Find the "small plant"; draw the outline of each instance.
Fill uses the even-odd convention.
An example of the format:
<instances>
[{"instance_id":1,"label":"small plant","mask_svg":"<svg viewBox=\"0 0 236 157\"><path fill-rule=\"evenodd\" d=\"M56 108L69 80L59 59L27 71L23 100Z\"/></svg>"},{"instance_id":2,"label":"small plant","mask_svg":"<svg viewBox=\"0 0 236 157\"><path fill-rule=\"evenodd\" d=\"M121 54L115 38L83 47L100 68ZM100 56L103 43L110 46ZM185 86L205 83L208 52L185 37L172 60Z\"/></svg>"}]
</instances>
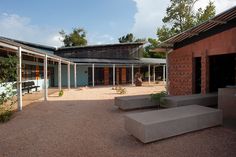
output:
<instances>
[{"instance_id":1,"label":"small plant","mask_svg":"<svg viewBox=\"0 0 236 157\"><path fill-rule=\"evenodd\" d=\"M64 91L62 90L60 90L58 95L60 96L58 97L62 97L64 95Z\"/></svg>"},{"instance_id":2,"label":"small plant","mask_svg":"<svg viewBox=\"0 0 236 157\"><path fill-rule=\"evenodd\" d=\"M151 100L156 101L158 103L158 107L162 106L160 105L165 105L166 104L165 100L162 99L162 98L167 96L167 92L166 91L162 91L159 93L151 94Z\"/></svg>"},{"instance_id":3,"label":"small plant","mask_svg":"<svg viewBox=\"0 0 236 157\"><path fill-rule=\"evenodd\" d=\"M12 107L16 102L16 85L14 82L16 81L17 75L17 58L18 57L9 55L8 57L2 58L0 60L0 88L2 88L2 90L0 93L0 122L7 122L13 114Z\"/></svg>"},{"instance_id":4,"label":"small plant","mask_svg":"<svg viewBox=\"0 0 236 157\"><path fill-rule=\"evenodd\" d=\"M13 113L13 111L9 110L4 110L6 111L2 111L0 114L0 122L3 123L9 121Z\"/></svg>"},{"instance_id":5,"label":"small plant","mask_svg":"<svg viewBox=\"0 0 236 157\"><path fill-rule=\"evenodd\" d=\"M127 92L126 88L122 88L121 86L117 87L116 87L115 91L116 89L116 93L121 94L126 94Z\"/></svg>"},{"instance_id":6,"label":"small plant","mask_svg":"<svg viewBox=\"0 0 236 157\"><path fill-rule=\"evenodd\" d=\"M113 89L111 90L117 90L118 87L116 86L111 88Z\"/></svg>"}]
</instances>

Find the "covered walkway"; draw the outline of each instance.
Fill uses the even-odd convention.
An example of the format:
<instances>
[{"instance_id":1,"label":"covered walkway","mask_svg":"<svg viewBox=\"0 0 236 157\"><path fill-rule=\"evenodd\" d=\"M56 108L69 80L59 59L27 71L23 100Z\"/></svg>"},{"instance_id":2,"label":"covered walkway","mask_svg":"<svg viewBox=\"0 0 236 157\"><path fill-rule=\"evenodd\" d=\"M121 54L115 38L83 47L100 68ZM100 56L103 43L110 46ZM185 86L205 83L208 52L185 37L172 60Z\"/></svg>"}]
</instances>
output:
<instances>
[{"instance_id":1,"label":"covered walkway","mask_svg":"<svg viewBox=\"0 0 236 157\"><path fill-rule=\"evenodd\" d=\"M18 59L17 72L17 88L18 110L22 111L22 90L22 86L23 82L28 81L33 81L42 89L43 93L43 98L46 102L48 98L48 91L49 87L58 87L58 90L61 91L63 87L67 86L67 89L73 88L77 88L78 82L78 78L83 78L83 74L87 73L88 80L91 80L90 83L85 85L92 85L90 86L102 85L98 83L102 78L103 85L113 85L126 84L128 83L134 85L134 78L135 72L140 71L141 66L143 65L147 66L147 73L146 80L150 85L152 82L156 83L156 68L161 66L163 71L162 81L165 82L166 78L166 74L165 59L147 59L143 58L139 60L119 60L117 63L117 60L112 60L107 59L103 60L100 59L100 63L96 62L94 59L85 61L80 59L69 59L63 58L54 54L55 48L51 47L47 47L42 45L33 45L34 47L30 47L32 44L25 42L15 40L2 37L0 37L0 56L6 56L9 54L13 55L17 55ZM82 72L77 70L82 66L86 66L90 68L90 72L89 70ZM101 75L105 75L100 77L101 73L97 70L101 70L101 67L103 71ZM31 80L29 79L34 77L35 79ZM92 74L88 77L89 72ZM28 77L28 73L30 73L30 77ZM105 63L101 63L102 60Z\"/></svg>"}]
</instances>

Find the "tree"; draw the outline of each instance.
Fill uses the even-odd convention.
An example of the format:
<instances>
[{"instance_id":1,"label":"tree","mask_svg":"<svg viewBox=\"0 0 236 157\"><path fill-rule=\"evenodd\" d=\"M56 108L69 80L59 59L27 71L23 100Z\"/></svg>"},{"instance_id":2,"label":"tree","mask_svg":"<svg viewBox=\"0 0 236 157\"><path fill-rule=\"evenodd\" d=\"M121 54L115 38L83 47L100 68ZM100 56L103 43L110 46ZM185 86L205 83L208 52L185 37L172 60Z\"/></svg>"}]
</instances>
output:
<instances>
[{"instance_id":1,"label":"tree","mask_svg":"<svg viewBox=\"0 0 236 157\"><path fill-rule=\"evenodd\" d=\"M194 11L195 3L199 0L170 0L171 4L166 10L166 15L162 20L164 24L163 26L157 29L157 32L158 40L162 42L174 35L184 31L211 18L216 15L215 14L215 6L213 2L209 1L209 3L206 7L205 9L199 8L196 13L196 11Z\"/></svg>"},{"instance_id":2,"label":"tree","mask_svg":"<svg viewBox=\"0 0 236 157\"><path fill-rule=\"evenodd\" d=\"M14 81L16 81L17 75L17 70L16 68L17 64L17 60L16 56L8 56L8 57L0 59L0 87L2 87L3 91L0 92L0 122L5 122L9 120L12 114L12 105L16 102L14 98L16 95L15 86L13 85L15 85Z\"/></svg>"},{"instance_id":3,"label":"tree","mask_svg":"<svg viewBox=\"0 0 236 157\"><path fill-rule=\"evenodd\" d=\"M205 21L206 21L211 18L215 16L216 12L215 10L215 6L213 2L209 2L208 7L207 5L205 9L199 8L197 13L196 14L196 24L199 24Z\"/></svg>"},{"instance_id":4,"label":"tree","mask_svg":"<svg viewBox=\"0 0 236 157\"><path fill-rule=\"evenodd\" d=\"M157 39L149 38L148 37L148 42L149 44L145 47L144 56L146 58L165 58L165 53L158 53L151 51L156 48L157 48L159 43L160 43Z\"/></svg>"},{"instance_id":5,"label":"tree","mask_svg":"<svg viewBox=\"0 0 236 157\"><path fill-rule=\"evenodd\" d=\"M141 38L136 39L132 33L128 33L128 34L123 36L118 39L120 43L124 43L139 42L144 42L147 40L145 39L139 39Z\"/></svg>"},{"instance_id":6,"label":"tree","mask_svg":"<svg viewBox=\"0 0 236 157\"><path fill-rule=\"evenodd\" d=\"M72 32L73 33L67 34L66 34L64 30L61 30L59 33L63 39L62 42L63 42L65 47L78 46L83 46L87 45L86 34L85 30L82 28L74 28Z\"/></svg>"},{"instance_id":7,"label":"tree","mask_svg":"<svg viewBox=\"0 0 236 157\"><path fill-rule=\"evenodd\" d=\"M157 37L158 37L156 41L154 39L150 40L151 39L148 40L150 45L148 45L145 49L144 57L146 57L165 58L165 53L163 52L156 53L151 51L150 50L158 47L158 43L162 42L177 34L186 30L211 18L215 16L215 6L213 2L209 1L209 3L206 7L205 9L200 8L196 11L194 11L195 3L199 0L170 0L171 4L171 5L167 7L166 12L166 14L162 20L164 24L161 27L157 28Z\"/></svg>"},{"instance_id":8,"label":"tree","mask_svg":"<svg viewBox=\"0 0 236 157\"><path fill-rule=\"evenodd\" d=\"M173 29L168 28L166 25L164 25L160 28L157 28L158 41L164 41L168 39L174 35L175 34Z\"/></svg>"},{"instance_id":9,"label":"tree","mask_svg":"<svg viewBox=\"0 0 236 157\"><path fill-rule=\"evenodd\" d=\"M120 43L134 42L135 39L132 33L130 33L128 34L123 36L118 39Z\"/></svg>"}]
</instances>

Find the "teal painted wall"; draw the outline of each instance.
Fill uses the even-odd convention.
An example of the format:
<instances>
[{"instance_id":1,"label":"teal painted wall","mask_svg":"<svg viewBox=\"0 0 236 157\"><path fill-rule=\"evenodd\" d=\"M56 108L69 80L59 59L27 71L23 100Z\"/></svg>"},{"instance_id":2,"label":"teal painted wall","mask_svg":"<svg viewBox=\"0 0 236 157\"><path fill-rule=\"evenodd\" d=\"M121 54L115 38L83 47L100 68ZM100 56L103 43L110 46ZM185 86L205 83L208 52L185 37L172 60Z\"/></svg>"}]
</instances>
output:
<instances>
[{"instance_id":1,"label":"teal painted wall","mask_svg":"<svg viewBox=\"0 0 236 157\"><path fill-rule=\"evenodd\" d=\"M80 86L87 86L88 84L88 66L81 66L77 65L77 85Z\"/></svg>"},{"instance_id":2,"label":"teal painted wall","mask_svg":"<svg viewBox=\"0 0 236 157\"><path fill-rule=\"evenodd\" d=\"M68 81L67 77L68 79L67 70L67 65L61 65L61 82L62 80L61 84L62 86L67 87L67 79Z\"/></svg>"},{"instance_id":3,"label":"teal painted wall","mask_svg":"<svg viewBox=\"0 0 236 157\"><path fill-rule=\"evenodd\" d=\"M77 65L77 70L76 74L77 80L77 86L87 86L88 84L88 67L86 66L81 66ZM67 87L67 82L68 78L67 71L67 65L62 65L62 76L61 74L62 78L62 85L63 87ZM70 83L71 87L74 87L74 65L71 65L70 70L70 75L71 75L70 79ZM57 79L58 73L58 69L55 69L55 74L56 78L55 79L55 83L58 84L58 77Z\"/></svg>"}]
</instances>

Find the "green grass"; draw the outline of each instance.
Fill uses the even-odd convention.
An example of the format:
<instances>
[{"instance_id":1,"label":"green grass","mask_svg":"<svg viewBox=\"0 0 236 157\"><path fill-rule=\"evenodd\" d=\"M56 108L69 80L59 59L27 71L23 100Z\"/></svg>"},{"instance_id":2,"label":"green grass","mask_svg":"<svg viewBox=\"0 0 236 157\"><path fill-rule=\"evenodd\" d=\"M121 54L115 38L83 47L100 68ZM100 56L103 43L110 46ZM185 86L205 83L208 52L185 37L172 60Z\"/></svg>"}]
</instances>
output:
<instances>
[{"instance_id":1,"label":"green grass","mask_svg":"<svg viewBox=\"0 0 236 157\"><path fill-rule=\"evenodd\" d=\"M13 115L13 111L8 110L0 112L0 123L4 123L10 120L12 115Z\"/></svg>"}]
</instances>

